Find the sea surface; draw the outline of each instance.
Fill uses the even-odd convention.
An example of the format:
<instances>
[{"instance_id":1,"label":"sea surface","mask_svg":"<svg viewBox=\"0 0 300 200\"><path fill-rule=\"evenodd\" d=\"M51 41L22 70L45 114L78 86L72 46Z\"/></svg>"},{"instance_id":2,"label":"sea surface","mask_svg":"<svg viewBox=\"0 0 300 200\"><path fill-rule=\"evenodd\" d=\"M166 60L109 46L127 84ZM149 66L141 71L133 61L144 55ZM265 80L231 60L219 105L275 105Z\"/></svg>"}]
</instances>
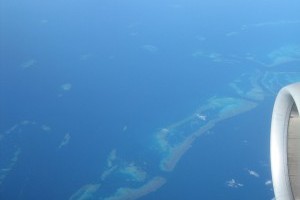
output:
<instances>
[{"instance_id":1,"label":"sea surface","mask_svg":"<svg viewBox=\"0 0 300 200\"><path fill-rule=\"evenodd\" d=\"M159 0L77 0L73 1L43 0L0 0L0 200L120 200L224 200L259 200L274 199L269 157L270 123L274 101L277 93L283 86L300 81L300 2L296 0L210 0Z\"/></svg>"}]
</instances>

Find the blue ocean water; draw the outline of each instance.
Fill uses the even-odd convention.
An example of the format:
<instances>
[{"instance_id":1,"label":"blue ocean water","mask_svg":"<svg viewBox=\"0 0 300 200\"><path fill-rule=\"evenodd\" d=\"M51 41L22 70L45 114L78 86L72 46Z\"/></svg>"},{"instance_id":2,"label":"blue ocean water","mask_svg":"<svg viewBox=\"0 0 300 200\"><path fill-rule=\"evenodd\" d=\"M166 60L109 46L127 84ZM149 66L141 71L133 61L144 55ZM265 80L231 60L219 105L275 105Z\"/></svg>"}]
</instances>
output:
<instances>
[{"instance_id":1,"label":"blue ocean water","mask_svg":"<svg viewBox=\"0 0 300 200\"><path fill-rule=\"evenodd\" d=\"M0 200L47 199L64 200L129 200L142 199L146 200L185 199L273 199L269 160L269 138L270 120L274 99L280 88L290 83L300 81L300 25L299 2L295 0L231 1L155 1L119 0L109 1L43 1L29 0L21 2L14 0L0 0L0 71Z\"/></svg>"}]
</instances>

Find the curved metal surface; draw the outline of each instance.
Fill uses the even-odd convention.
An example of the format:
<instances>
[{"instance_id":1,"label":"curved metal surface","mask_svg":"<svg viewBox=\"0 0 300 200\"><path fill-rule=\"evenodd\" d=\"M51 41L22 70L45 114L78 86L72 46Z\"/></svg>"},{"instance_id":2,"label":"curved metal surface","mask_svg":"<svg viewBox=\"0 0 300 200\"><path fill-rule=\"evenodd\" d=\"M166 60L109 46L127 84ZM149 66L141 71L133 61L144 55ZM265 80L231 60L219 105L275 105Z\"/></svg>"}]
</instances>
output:
<instances>
[{"instance_id":1,"label":"curved metal surface","mask_svg":"<svg viewBox=\"0 0 300 200\"><path fill-rule=\"evenodd\" d=\"M271 165L273 185L275 194L276 200L300 200L300 119L299 115L300 107L300 83L296 83L287 86L280 90L276 99L273 111L271 129L271 139L270 143L271 151Z\"/></svg>"}]
</instances>

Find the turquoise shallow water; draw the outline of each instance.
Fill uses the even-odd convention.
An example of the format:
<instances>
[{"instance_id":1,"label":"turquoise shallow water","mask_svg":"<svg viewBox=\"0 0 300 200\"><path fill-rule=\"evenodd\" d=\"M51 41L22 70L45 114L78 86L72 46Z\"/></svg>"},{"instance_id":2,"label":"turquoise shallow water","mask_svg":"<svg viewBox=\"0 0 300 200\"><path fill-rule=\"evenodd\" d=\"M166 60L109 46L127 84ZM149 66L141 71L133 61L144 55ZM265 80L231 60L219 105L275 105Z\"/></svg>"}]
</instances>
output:
<instances>
[{"instance_id":1,"label":"turquoise shallow water","mask_svg":"<svg viewBox=\"0 0 300 200\"><path fill-rule=\"evenodd\" d=\"M269 136L270 118L275 95L281 87L300 80L300 18L297 1L217 1L204 2L192 1L82 1L49 1L39 2L31 0L23 2L1 0L0 53L0 200L30 199L110 200L219 199L273 199L269 160Z\"/></svg>"}]
</instances>

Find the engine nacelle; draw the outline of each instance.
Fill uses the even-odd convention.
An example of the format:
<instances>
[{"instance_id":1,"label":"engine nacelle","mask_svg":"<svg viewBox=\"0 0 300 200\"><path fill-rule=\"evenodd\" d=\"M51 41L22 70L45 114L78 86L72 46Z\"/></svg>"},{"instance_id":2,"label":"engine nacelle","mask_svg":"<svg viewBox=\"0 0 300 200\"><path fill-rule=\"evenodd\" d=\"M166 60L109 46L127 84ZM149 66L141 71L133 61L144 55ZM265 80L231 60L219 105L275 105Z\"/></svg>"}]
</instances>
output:
<instances>
[{"instance_id":1,"label":"engine nacelle","mask_svg":"<svg viewBox=\"0 0 300 200\"><path fill-rule=\"evenodd\" d=\"M276 98L273 111L271 129L270 151L271 157L271 166L273 186L276 200L300 200L300 119L299 115L300 107L300 83L296 83L287 86L281 89Z\"/></svg>"}]
</instances>

